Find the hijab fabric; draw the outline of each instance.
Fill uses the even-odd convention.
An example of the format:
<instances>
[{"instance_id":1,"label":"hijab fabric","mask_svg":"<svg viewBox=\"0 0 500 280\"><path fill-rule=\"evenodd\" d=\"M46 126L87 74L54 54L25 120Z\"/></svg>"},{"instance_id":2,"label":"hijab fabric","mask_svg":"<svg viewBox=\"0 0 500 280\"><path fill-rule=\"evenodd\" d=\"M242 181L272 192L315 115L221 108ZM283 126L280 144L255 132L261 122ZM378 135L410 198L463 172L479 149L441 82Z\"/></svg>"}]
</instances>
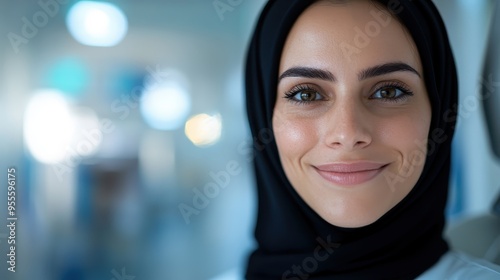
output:
<instances>
[{"instance_id":1,"label":"hijab fabric","mask_svg":"<svg viewBox=\"0 0 500 280\"><path fill-rule=\"evenodd\" d=\"M422 61L425 82L432 108L432 116L426 161L422 174L412 191L399 203L374 223L360 228L344 228L332 225L325 221L304 202L290 184L282 168L272 130L272 117L277 91L277 80L282 49L289 31L300 14L315 1L311 0L270 0L264 8L256 25L248 51L245 79L247 111L251 132L255 139L254 164L258 196L258 211L255 235L258 245L257 249L250 255L245 274L248 279L413 279L435 264L449 248L442 235L445 222L444 213L447 198L451 143L456 120L457 96L457 77L455 65L444 24L436 8L430 0L377 0L405 26L415 41ZM399 10L390 10L399 2Z\"/></svg>"}]
</instances>

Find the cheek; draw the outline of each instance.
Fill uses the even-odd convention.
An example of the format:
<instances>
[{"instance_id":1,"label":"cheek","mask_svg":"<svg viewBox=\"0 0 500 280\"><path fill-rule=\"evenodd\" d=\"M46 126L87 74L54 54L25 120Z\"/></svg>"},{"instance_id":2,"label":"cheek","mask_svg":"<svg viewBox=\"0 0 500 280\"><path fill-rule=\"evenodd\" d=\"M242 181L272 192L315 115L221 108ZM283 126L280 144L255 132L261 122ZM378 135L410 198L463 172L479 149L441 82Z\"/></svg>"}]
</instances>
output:
<instances>
[{"instance_id":1,"label":"cheek","mask_svg":"<svg viewBox=\"0 0 500 280\"><path fill-rule=\"evenodd\" d=\"M286 162L293 161L300 158L317 144L317 133L314 125L309 121L303 120L296 118L295 119L287 114L282 114L276 109L273 118L273 128L279 153L284 163Z\"/></svg>"},{"instance_id":2,"label":"cheek","mask_svg":"<svg viewBox=\"0 0 500 280\"><path fill-rule=\"evenodd\" d=\"M417 181L421 174L426 160L427 148L427 139L429 134L430 124L430 114L423 112L420 114L409 114L398 118L390 122L385 122L382 128L381 141L385 146L389 148L398 159L397 163L391 171L396 179L391 184L401 191L401 199L411 190Z\"/></svg>"},{"instance_id":3,"label":"cheek","mask_svg":"<svg viewBox=\"0 0 500 280\"><path fill-rule=\"evenodd\" d=\"M381 142L396 149L406 157L410 154L417 152L422 152L426 153L426 144L429 133L431 118L431 110L429 100L426 98L416 98L414 103L406 109L397 113L380 120L378 128L380 132Z\"/></svg>"},{"instance_id":4,"label":"cheek","mask_svg":"<svg viewBox=\"0 0 500 280\"><path fill-rule=\"evenodd\" d=\"M428 136L430 124L430 120L420 117L407 116L398 118L398 119L383 123L380 128L380 132L381 142L388 144L401 151L402 152L407 152L419 148L419 143L426 142Z\"/></svg>"}]
</instances>

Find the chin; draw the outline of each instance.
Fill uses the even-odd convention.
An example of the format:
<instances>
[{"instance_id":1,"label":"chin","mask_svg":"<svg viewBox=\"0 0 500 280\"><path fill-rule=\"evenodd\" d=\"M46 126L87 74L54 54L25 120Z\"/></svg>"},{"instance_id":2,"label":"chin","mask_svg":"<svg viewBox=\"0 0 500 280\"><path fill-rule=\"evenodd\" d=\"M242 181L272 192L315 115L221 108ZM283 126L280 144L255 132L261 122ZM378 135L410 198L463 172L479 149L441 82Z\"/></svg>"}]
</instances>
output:
<instances>
[{"instance_id":1,"label":"chin","mask_svg":"<svg viewBox=\"0 0 500 280\"><path fill-rule=\"evenodd\" d=\"M414 178L409 178L404 182L405 184L390 189L383 174L379 174L377 178L369 182L354 186L337 186L313 176L309 177L309 181L305 185L316 187L311 188L296 188L299 194L310 207L322 218L330 224L340 227L349 228L357 228L369 225L377 221L402 200L408 194L415 182Z\"/></svg>"},{"instance_id":2,"label":"chin","mask_svg":"<svg viewBox=\"0 0 500 280\"><path fill-rule=\"evenodd\" d=\"M321 201L321 204L310 205L316 213L317 213L327 222L335 226L347 228L357 228L369 225L377 221L397 203L386 196L386 200L379 196L377 197L370 194L363 194L347 193L340 194L329 194L326 196L332 196L326 201Z\"/></svg>"},{"instance_id":3,"label":"chin","mask_svg":"<svg viewBox=\"0 0 500 280\"><path fill-rule=\"evenodd\" d=\"M340 218L336 215L328 214L324 217L322 216L323 219L334 226L346 228L358 228L362 227L367 226L377 221L382 215L372 216L367 216L369 217L364 216L362 217L355 215L342 215Z\"/></svg>"}]
</instances>

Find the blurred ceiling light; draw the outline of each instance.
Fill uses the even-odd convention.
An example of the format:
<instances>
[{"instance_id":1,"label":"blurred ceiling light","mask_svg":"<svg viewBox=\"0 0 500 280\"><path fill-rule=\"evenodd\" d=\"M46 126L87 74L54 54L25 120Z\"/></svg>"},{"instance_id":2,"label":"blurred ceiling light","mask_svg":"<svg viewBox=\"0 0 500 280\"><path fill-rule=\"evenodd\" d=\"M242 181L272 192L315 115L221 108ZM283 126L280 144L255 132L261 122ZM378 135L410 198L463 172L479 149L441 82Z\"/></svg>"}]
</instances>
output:
<instances>
[{"instance_id":1,"label":"blurred ceiling light","mask_svg":"<svg viewBox=\"0 0 500 280\"><path fill-rule=\"evenodd\" d=\"M195 145L201 147L212 145L219 141L221 136L222 126L221 116L218 114L211 116L207 114L199 114L192 117L186 122L185 127L185 133L189 140Z\"/></svg>"},{"instance_id":2,"label":"blurred ceiling light","mask_svg":"<svg viewBox=\"0 0 500 280\"><path fill-rule=\"evenodd\" d=\"M66 154L66 148L71 144L75 129L75 122L70 111L69 105L62 92L48 89L36 92L29 102L24 115L24 140L30 152L38 161L46 163L54 163L63 160Z\"/></svg>"},{"instance_id":3,"label":"blurred ceiling light","mask_svg":"<svg viewBox=\"0 0 500 280\"><path fill-rule=\"evenodd\" d=\"M121 10L116 6L109 3L90 1L81 1L72 6L66 17L67 26L72 36L79 42L85 45L94 46L109 47L117 45L123 39L127 32L128 26L127 18Z\"/></svg>"},{"instance_id":4,"label":"blurred ceiling light","mask_svg":"<svg viewBox=\"0 0 500 280\"><path fill-rule=\"evenodd\" d=\"M181 127L189 113L191 106L191 100L186 87L180 82L174 79L169 79L157 84L153 84L145 88L141 100L140 107L142 115L148 125L155 129L162 130L173 130Z\"/></svg>"}]
</instances>

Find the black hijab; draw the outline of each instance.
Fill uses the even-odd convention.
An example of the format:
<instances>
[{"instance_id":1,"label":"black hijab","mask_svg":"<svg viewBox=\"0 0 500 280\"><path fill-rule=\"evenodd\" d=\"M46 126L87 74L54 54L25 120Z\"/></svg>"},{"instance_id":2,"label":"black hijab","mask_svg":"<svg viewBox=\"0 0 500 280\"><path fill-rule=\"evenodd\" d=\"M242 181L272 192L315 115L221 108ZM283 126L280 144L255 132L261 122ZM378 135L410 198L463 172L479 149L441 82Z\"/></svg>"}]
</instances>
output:
<instances>
[{"instance_id":1,"label":"black hijab","mask_svg":"<svg viewBox=\"0 0 500 280\"><path fill-rule=\"evenodd\" d=\"M255 236L259 246L250 256L246 273L247 279L413 279L435 264L449 248L441 235L445 224L444 211L447 199L451 144L456 120L457 96L457 78L455 65L444 24L437 10L430 0L376 0L395 15L411 34L418 48L424 71L424 77L432 108L432 118L429 136L428 153L422 175L410 193L398 204L374 223L360 228L342 228L329 224L311 209L299 196L289 182L282 168L272 132L272 117L276 96L278 71L282 49L289 31L300 14L314 1L310 0L270 0L264 8L258 21L249 47L246 68L246 91L247 111L250 127L255 140L255 156L254 165L258 190L258 212ZM390 9L398 6L398 10Z\"/></svg>"}]
</instances>

